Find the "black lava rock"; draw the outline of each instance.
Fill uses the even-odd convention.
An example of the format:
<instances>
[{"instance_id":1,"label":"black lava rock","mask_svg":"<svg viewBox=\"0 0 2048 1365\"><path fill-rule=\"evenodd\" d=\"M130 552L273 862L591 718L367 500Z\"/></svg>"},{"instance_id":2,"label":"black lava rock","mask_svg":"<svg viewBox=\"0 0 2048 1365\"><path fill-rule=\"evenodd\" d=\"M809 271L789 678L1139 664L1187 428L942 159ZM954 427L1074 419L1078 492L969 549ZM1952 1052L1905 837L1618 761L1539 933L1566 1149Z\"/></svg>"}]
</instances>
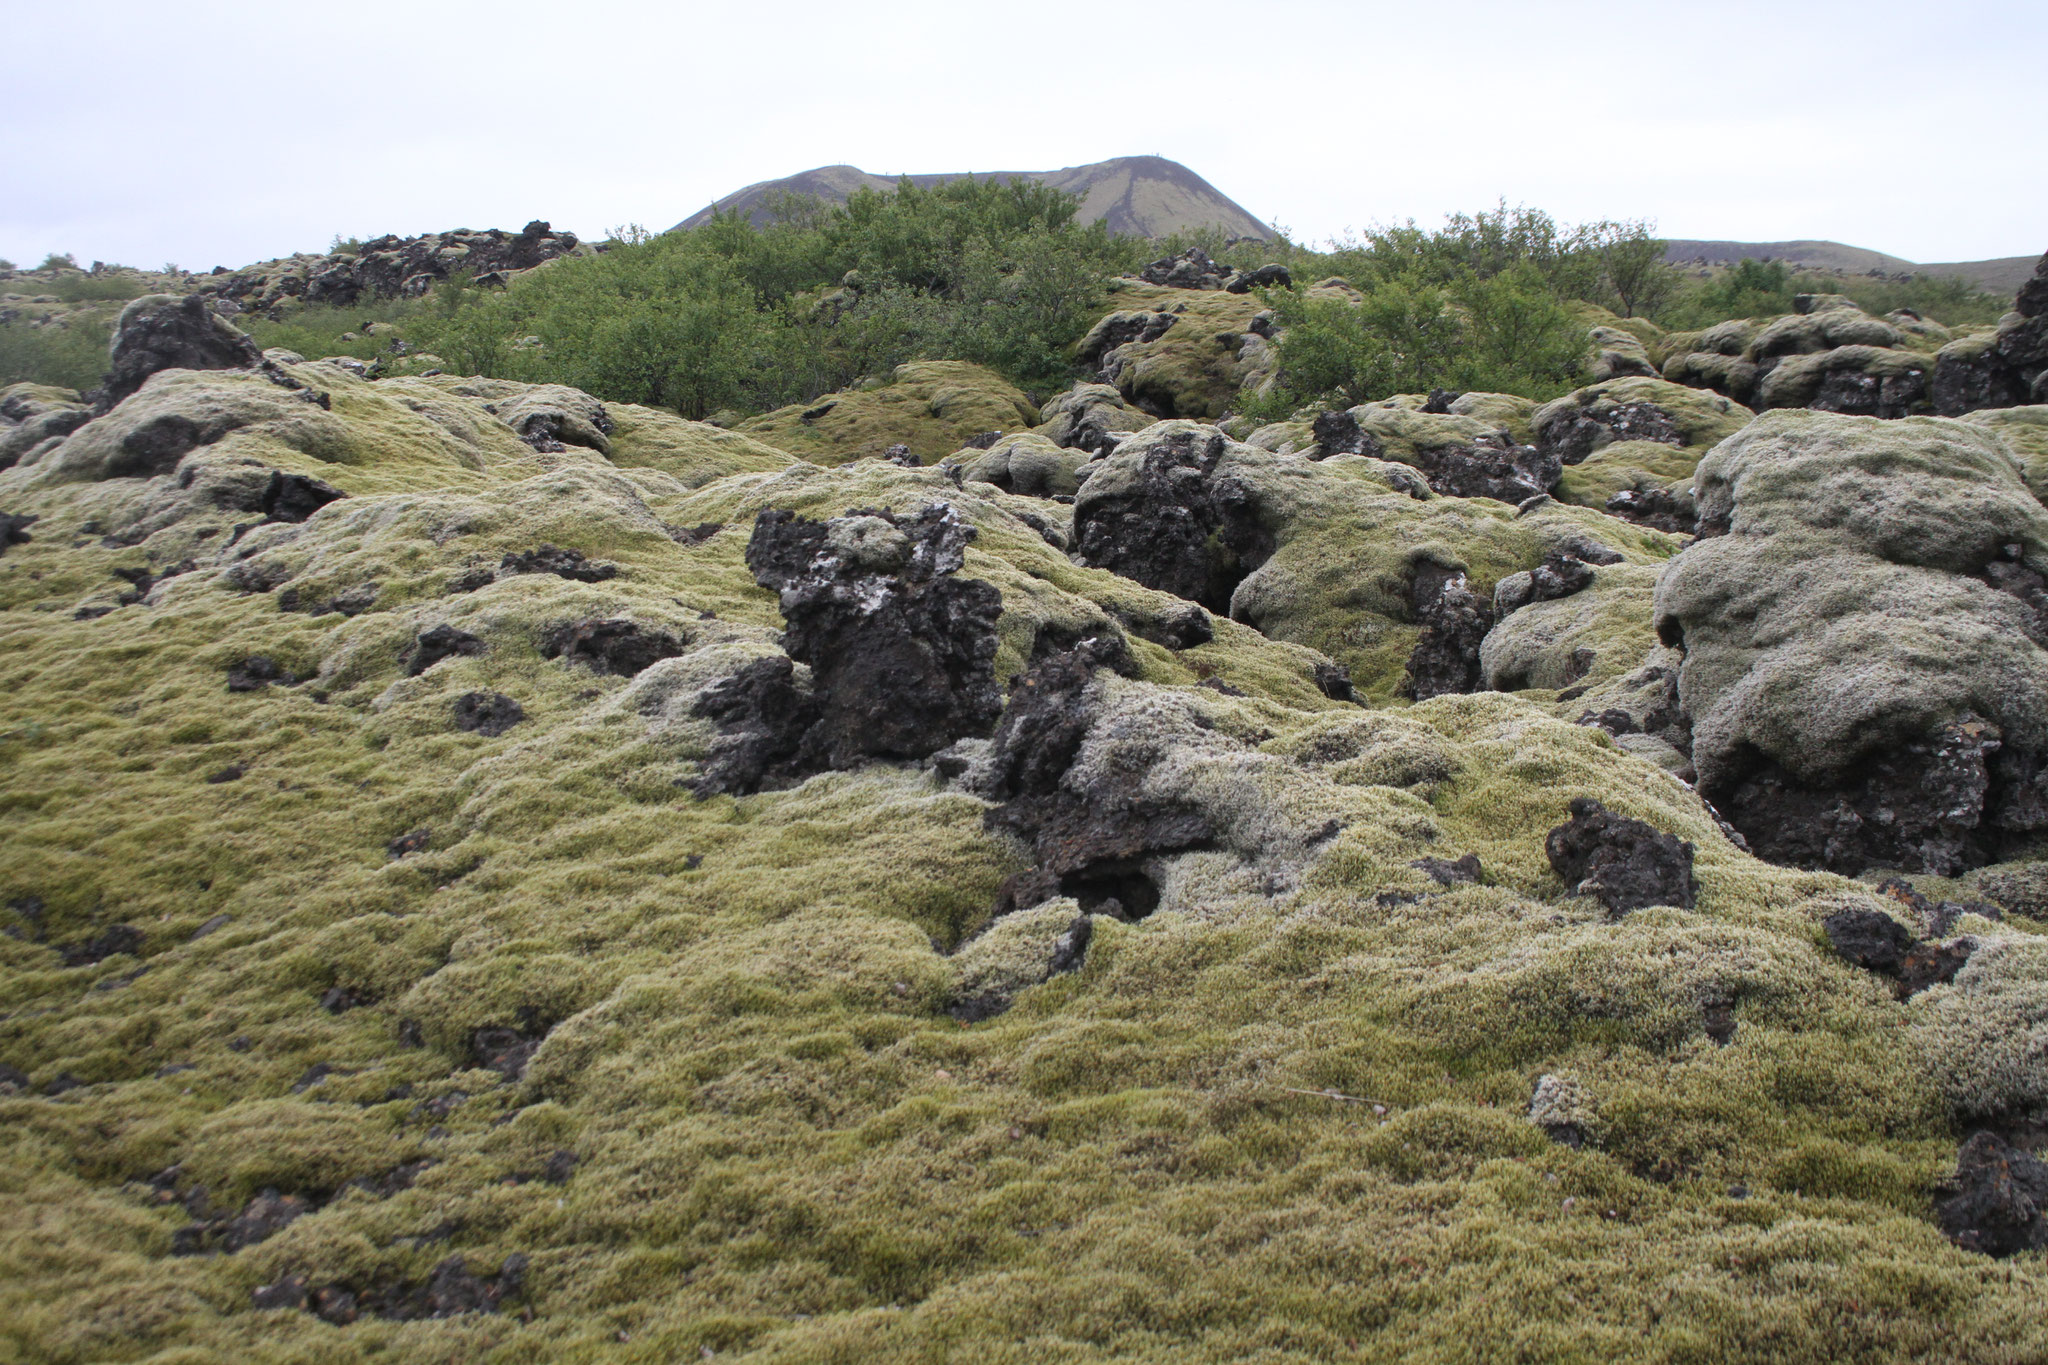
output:
<instances>
[{"instance_id":1,"label":"black lava rock","mask_svg":"<svg viewBox=\"0 0 2048 1365\"><path fill-rule=\"evenodd\" d=\"M252 369L261 364L262 355L248 335L210 311L206 297L193 293L185 296L154 295L138 299L122 309L110 350L111 362L95 403L96 410L104 413L141 388L150 376L167 369L203 370Z\"/></svg>"},{"instance_id":2,"label":"black lava rock","mask_svg":"<svg viewBox=\"0 0 2048 1365\"><path fill-rule=\"evenodd\" d=\"M809 771L850 768L870 759L920 760L966 736L987 735L994 726L1003 704L993 673L1002 596L989 582L957 577L974 531L949 504L931 503L912 516L864 508L822 523L774 508L758 515L746 558L758 584L777 590L786 625L784 648L791 658L811 667L815 715L799 743L796 763Z\"/></svg>"},{"instance_id":3,"label":"black lava rock","mask_svg":"<svg viewBox=\"0 0 2048 1365\"><path fill-rule=\"evenodd\" d=\"M29 543L33 538L27 529L41 519L37 515L0 513L0 556L12 545Z\"/></svg>"},{"instance_id":4,"label":"black lava rock","mask_svg":"<svg viewBox=\"0 0 2048 1365\"><path fill-rule=\"evenodd\" d=\"M2048 1208L2048 1164L1989 1131L1976 1133L1960 1148L1956 1172L1937 1192L1936 1219L1943 1232L1961 1248L2001 1258L2048 1245L2048 1224L2044 1224L2043 1211Z\"/></svg>"},{"instance_id":5,"label":"black lava rock","mask_svg":"<svg viewBox=\"0 0 2048 1365\"><path fill-rule=\"evenodd\" d=\"M658 661L681 655L686 642L671 633L644 626L627 618L601 619L591 618L568 623L550 632L541 643L542 655L586 666L599 676L635 676Z\"/></svg>"},{"instance_id":6,"label":"black lava rock","mask_svg":"<svg viewBox=\"0 0 2048 1365\"><path fill-rule=\"evenodd\" d=\"M699 696L692 709L694 715L710 719L720 727L720 739L690 787L700 799L720 794L744 795L802 775L797 759L805 736L818 719L818 708L810 693L796 687L793 662L785 655L759 658Z\"/></svg>"},{"instance_id":7,"label":"black lava rock","mask_svg":"<svg viewBox=\"0 0 2048 1365\"><path fill-rule=\"evenodd\" d=\"M479 637L446 624L430 628L417 637L415 646L408 656L406 670L407 676L417 676L449 657L482 655L486 647Z\"/></svg>"},{"instance_id":8,"label":"black lava rock","mask_svg":"<svg viewBox=\"0 0 2048 1365\"><path fill-rule=\"evenodd\" d=\"M229 668L227 675L227 689L232 693L252 692L273 684L289 686L297 682L296 676L284 669L268 656L252 656Z\"/></svg>"},{"instance_id":9,"label":"black lava rock","mask_svg":"<svg viewBox=\"0 0 2048 1365\"><path fill-rule=\"evenodd\" d=\"M1774 762L1762 761L1738 779L1721 781L1703 793L1743 835L1756 856L1778 864L1827 869L1853 876L1871 867L1898 868L1947 876L1996 860L2003 813L2026 817L2015 805L2037 790L2030 768L2039 766L2029 755L2002 750L1997 729L1966 713L1925 738L1869 756L1829 785L1807 785Z\"/></svg>"},{"instance_id":10,"label":"black lava rock","mask_svg":"<svg viewBox=\"0 0 2048 1365\"><path fill-rule=\"evenodd\" d=\"M141 931L128 924L117 924L107 928L91 939L65 946L59 950L67 967L78 967L94 965L111 956L119 955L140 956L144 939Z\"/></svg>"},{"instance_id":11,"label":"black lava rock","mask_svg":"<svg viewBox=\"0 0 2048 1365\"><path fill-rule=\"evenodd\" d=\"M544 544L535 550L503 555L498 572L499 576L530 574L548 574L570 580L591 583L606 581L618 575L618 565L609 562L588 560L582 552Z\"/></svg>"},{"instance_id":12,"label":"black lava rock","mask_svg":"<svg viewBox=\"0 0 2048 1365\"><path fill-rule=\"evenodd\" d=\"M494 737L502 735L525 718L524 710L517 701L503 694L487 692L468 692L457 698L453 706L454 723L459 730Z\"/></svg>"},{"instance_id":13,"label":"black lava rock","mask_svg":"<svg viewBox=\"0 0 2048 1365\"><path fill-rule=\"evenodd\" d=\"M1411 598L1422 632L1408 661L1401 693L1418 701L1440 695L1469 693L1479 689L1482 678L1479 654L1482 641L1493 623L1492 606L1472 591L1463 572L1425 560L1415 565L1411 582Z\"/></svg>"},{"instance_id":14,"label":"black lava rock","mask_svg":"<svg viewBox=\"0 0 2048 1365\"><path fill-rule=\"evenodd\" d=\"M1214 475L1227 446L1226 437L1212 429L1188 428L1148 444L1137 479L1126 493L1076 503L1075 541L1078 557L1090 566L1108 569L1142 584L1198 602L1210 611L1227 617L1235 587L1274 552L1274 538L1259 523L1255 499L1249 487L1233 478Z\"/></svg>"},{"instance_id":15,"label":"black lava rock","mask_svg":"<svg viewBox=\"0 0 2048 1365\"><path fill-rule=\"evenodd\" d=\"M1663 905L1689 909L1695 904L1696 885L1693 873L1693 845L1638 820L1613 814L1591 798L1576 798L1570 803L1570 821L1551 830L1546 840L1546 854L1552 867L1574 893L1595 896L1616 916L1650 906Z\"/></svg>"},{"instance_id":16,"label":"black lava rock","mask_svg":"<svg viewBox=\"0 0 2048 1365\"><path fill-rule=\"evenodd\" d=\"M260 496L260 509L265 516L275 521L291 523L303 522L321 507L346 497L345 493L319 480L302 475L273 471L270 479Z\"/></svg>"},{"instance_id":17,"label":"black lava rock","mask_svg":"<svg viewBox=\"0 0 2048 1365\"><path fill-rule=\"evenodd\" d=\"M1009 879L999 894L997 914L1038 904L1057 895L1074 895L1085 912L1139 919L1156 907L1160 893L1143 868L1149 857L1204 846L1214 835L1208 819L1198 811L1143 795L1143 773L1115 773L1084 792L1073 790L1064 781L1094 720L1086 693L1095 673L1121 651L1121 641L1086 641L1072 651L1043 660L1015 679L991 748L992 796L1003 803L985 814L986 827L1017 835L1034 849L1036 866Z\"/></svg>"}]
</instances>

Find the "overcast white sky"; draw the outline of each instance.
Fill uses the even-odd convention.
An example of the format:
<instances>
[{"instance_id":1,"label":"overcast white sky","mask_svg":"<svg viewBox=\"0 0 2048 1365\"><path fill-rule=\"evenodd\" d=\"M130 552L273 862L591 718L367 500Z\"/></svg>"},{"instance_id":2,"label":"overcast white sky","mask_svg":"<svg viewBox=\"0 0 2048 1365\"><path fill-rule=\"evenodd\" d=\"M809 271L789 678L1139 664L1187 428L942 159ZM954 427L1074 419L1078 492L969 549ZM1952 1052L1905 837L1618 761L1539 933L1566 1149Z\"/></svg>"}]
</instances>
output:
<instances>
[{"instance_id":1,"label":"overcast white sky","mask_svg":"<svg viewBox=\"0 0 2048 1365\"><path fill-rule=\"evenodd\" d=\"M54 250L123 263L208 268L326 247L331 237L552 221L590 237L628 221L662 229L740 185L841 161L879 172L1050 168L1151 152L1184 162L1255 213L1309 239L1368 224L1521 201L1569 218L1649 217L1670 237L1839 240L1926 262L2031 254L2048 247L2047 1L1661 3L1178 3L1173 5L892 3L509 3L370 6L235 0L73 0L13 10L0 24L9 59L0 92L0 255L27 264Z\"/></svg>"}]
</instances>

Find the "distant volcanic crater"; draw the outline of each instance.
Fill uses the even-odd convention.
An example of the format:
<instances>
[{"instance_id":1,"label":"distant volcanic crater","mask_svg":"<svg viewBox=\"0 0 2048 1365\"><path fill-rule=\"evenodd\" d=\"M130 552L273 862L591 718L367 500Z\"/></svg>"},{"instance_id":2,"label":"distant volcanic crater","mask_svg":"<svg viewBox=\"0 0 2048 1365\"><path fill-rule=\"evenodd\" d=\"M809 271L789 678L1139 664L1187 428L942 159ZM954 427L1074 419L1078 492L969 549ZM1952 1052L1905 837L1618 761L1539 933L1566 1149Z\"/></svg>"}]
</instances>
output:
<instances>
[{"instance_id":1,"label":"distant volcanic crater","mask_svg":"<svg viewBox=\"0 0 2048 1365\"><path fill-rule=\"evenodd\" d=\"M1115 235L1157 237L1204 227L1219 227L1233 236L1272 240L1274 230L1183 164L1157 156L1136 156L1050 171L951 172L894 177L871 174L849 165L823 166L781 179L761 182L729 194L677 224L675 230L698 227L709 221L714 212L743 212L758 226L770 221L773 201L785 194L811 195L830 203L842 203L863 186L886 192L905 178L924 189L971 175L985 181L1033 180L1080 197L1082 222L1103 221Z\"/></svg>"}]
</instances>

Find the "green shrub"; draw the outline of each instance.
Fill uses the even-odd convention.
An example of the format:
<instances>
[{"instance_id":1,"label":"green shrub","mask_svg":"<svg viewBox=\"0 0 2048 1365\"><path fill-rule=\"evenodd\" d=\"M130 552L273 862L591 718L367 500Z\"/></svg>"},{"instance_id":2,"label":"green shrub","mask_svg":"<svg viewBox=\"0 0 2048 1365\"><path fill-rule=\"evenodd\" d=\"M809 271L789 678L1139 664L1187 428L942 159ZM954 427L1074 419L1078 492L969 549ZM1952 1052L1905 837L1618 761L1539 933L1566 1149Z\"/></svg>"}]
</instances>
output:
<instances>
[{"instance_id":1,"label":"green shrub","mask_svg":"<svg viewBox=\"0 0 2048 1365\"><path fill-rule=\"evenodd\" d=\"M1792 312L1794 290L1789 267L1783 262L1745 258L1732 267L1686 289L1658 320L1671 328L1700 328L1733 318L1766 317Z\"/></svg>"},{"instance_id":2,"label":"green shrub","mask_svg":"<svg viewBox=\"0 0 2048 1365\"><path fill-rule=\"evenodd\" d=\"M409 320L421 310L417 300L363 300L348 306L311 305L275 321L256 313L232 319L264 349L281 347L312 359L345 355L367 360L392 354L392 344ZM374 324L400 329L398 333L369 331Z\"/></svg>"},{"instance_id":3,"label":"green shrub","mask_svg":"<svg viewBox=\"0 0 2048 1365\"><path fill-rule=\"evenodd\" d=\"M149 291L144 281L134 275L125 273L71 274L60 275L51 285L48 291L64 302L97 302L110 301L123 302L140 297Z\"/></svg>"},{"instance_id":4,"label":"green shrub","mask_svg":"<svg viewBox=\"0 0 2048 1365\"><path fill-rule=\"evenodd\" d=\"M1791 280L1792 292L1835 293L1851 298L1865 311L1879 316L1903 307L1948 327L1995 322L2013 307L2012 296L1984 292L1966 278L1916 275L1904 279L1853 277L1800 273Z\"/></svg>"},{"instance_id":5,"label":"green shrub","mask_svg":"<svg viewBox=\"0 0 2048 1365\"><path fill-rule=\"evenodd\" d=\"M1100 227L1075 225L1076 199L1038 185L991 184L968 180L925 190L907 182L884 194L863 190L842 207L787 195L762 228L739 215L718 215L698 229L655 236L622 227L596 256L566 259L494 293L454 283L440 290L414 323L415 340L457 370L580 387L602 398L666 407L695 418L726 408L757 411L807 399L917 359L957 359L981 363L1030 388L1062 388L1075 371L1068 351L1105 308L1107 278L1131 259L1135 250Z\"/></svg>"},{"instance_id":6,"label":"green shrub","mask_svg":"<svg viewBox=\"0 0 2048 1365\"><path fill-rule=\"evenodd\" d=\"M1793 312L1797 294L1828 293L1847 296L1865 311L1878 316L1903 307L1948 327L1994 322L2011 308L2011 297L1983 292L1965 278L1922 275L1899 278L1862 276L1813 271L1799 272L1785 262L1746 258L1680 290L1662 311L1653 313L1661 324L1674 329L1701 328L1734 318L1777 316Z\"/></svg>"},{"instance_id":7,"label":"green shrub","mask_svg":"<svg viewBox=\"0 0 2048 1365\"><path fill-rule=\"evenodd\" d=\"M1278 419L1309 403L1344 406L1436 388L1512 393L1538 400L1559 396L1581 382L1586 350L1585 329L1539 265L1525 260L1485 277L1467 270L1438 285L1419 278L1421 270L1366 285L1359 304L1340 298L1311 298L1294 291L1273 290L1267 295L1279 325L1279 382L1244 407L1255 418Z\"/></svg>"},{"instance_id":8,"label":"green shrub","mask_svg":"<svg viewBox=\"0 0 2048 1365\"><path fill-rule=\"evenodd\" d=\"M85 391L98 387L107 369L112 317L98 312L77 312L60 321L36 325L24 317L0 324L0 387L23 381Z\"/></svg>"}]
</instances>

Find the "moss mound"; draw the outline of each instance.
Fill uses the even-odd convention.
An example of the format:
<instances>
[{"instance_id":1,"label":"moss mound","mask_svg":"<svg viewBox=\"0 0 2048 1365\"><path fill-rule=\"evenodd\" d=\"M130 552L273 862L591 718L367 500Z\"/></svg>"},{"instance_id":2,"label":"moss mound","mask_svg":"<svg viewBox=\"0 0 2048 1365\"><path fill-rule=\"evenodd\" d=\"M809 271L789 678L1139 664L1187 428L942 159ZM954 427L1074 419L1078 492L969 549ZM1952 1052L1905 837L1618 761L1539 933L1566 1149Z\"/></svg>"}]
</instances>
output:
<instances>
[{"instance_id":1,"label":"moss mound","mask_svg":"<svg viewBox=\"0 0 2048 1365\"><path fill-rule=\"evenodd\" d=\"M817 464L834 465L886 454L892 446L903 445L923 463L961 448L974 436L1027 429L1038 424L1038 413L1024 394L986 368L964 362L934 361L899 365L887 383L826 395L813 402L792 405L741 422L736 431Z\"/></svg>"}]
</instances>

